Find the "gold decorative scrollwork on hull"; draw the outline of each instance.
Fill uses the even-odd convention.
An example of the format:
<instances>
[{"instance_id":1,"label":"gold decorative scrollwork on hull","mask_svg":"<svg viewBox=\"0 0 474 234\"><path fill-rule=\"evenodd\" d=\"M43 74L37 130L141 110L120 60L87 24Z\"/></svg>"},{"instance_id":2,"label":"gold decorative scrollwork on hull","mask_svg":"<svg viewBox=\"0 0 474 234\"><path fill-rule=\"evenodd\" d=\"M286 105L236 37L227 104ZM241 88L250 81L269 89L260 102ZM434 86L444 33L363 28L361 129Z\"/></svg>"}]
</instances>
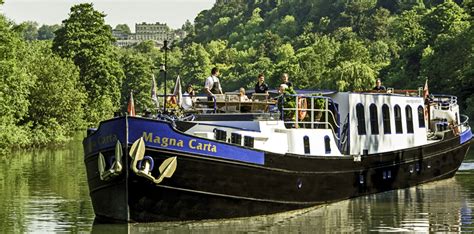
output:
<instances>
[{"instance_id":1,"label":"gold decorative scrollwork on hull","mask_svg":"<svg viewBox=\"0 0 474 234\"><path fill-rule=\"evenodd\" d=\"M104 155L101 153L99 153L98 160L98 167L99 171L100 179L104 181L107 181L121 174L123 168L121 162L123 154L122 150L122 146L120 142L121 141L117 141L115 148L114 162L111 165L109 169L106 169L107 164L106 164Z\"/></svg>"},{"instance_id":2,"label":"gold decorative scrollwork on hull","mask_svg":"<svg viewBox=\"0 0 474 234\"><path fill-rule=\"evenodd\" d=\"M143 137L141 137L133 143L131 148L129 154L132 159L131 167L132 171L136 173L139 176L146 178L156 184L158 184L162 182L164 178L171 178L175 171L177 166L177 157L172 157L167 159L163 161L159 168L160 175L156 179L152 174L153 164L153 160L151 157L145 156L145 143ZM138 163L141 162L139 167L136 166L140 164Z\"/></svg>"}]
</instances>

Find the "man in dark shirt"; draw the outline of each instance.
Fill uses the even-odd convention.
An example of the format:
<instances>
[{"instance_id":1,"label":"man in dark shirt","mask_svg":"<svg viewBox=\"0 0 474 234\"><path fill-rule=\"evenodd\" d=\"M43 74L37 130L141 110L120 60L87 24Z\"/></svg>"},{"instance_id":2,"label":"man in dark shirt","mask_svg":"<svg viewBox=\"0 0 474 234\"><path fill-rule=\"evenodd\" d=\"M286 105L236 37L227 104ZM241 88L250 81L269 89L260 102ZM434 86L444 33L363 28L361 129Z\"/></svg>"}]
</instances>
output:
<instances>
[{"instance_id":1,"label":"man in dark shirt","mask_svg":"<svg viewBox=\"0 0 474 234\"><path fill-rule=\"evenodd\" d=\"M380 79L379 79L376 80L376 85L373 89L373 90L380 91L385 91L386 89L384 85L383 87Z\"/></svg>"},{"instance_id":2,"label":"man in dark shirt","mask_svg":"<svg viewBox=\"0 0 474 234\"><path fill-rule=\"evenodd\" d=\"M265 78L263 74L261 72L258 76L258 80L255 86L255 93L261 93L268 94L268 86L265 82Z\"/></svg>"}]
</instances>

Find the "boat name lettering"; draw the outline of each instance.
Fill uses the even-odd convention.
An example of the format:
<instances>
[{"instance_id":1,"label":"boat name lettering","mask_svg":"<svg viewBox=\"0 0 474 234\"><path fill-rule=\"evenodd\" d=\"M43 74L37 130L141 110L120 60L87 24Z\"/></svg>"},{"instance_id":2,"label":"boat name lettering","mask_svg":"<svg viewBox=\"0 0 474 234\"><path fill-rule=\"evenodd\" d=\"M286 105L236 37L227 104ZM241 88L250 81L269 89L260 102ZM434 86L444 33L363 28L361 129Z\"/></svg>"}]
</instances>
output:
<instances>
[{"instance_id":1,"label":"boat name lettering","mask_svg":"<svg viewBox=\"0 0 474 234\"><path fill-rule=\"evenodd\" d=\"M111 135L100 136L98 139L99 146L100 145L104 145L114 143L116 142L118 138L117 137L115 134L113 134Z\"/></svg>"},{"instance_id":2,"label":"boat name lettering","mask_svg":"<svg viewBox=\"0 0 474 234\"><path fill-rule=\"evenodd\" d=\"M183 147L184 145L184 141L179 139L166 137L155 136L154 137L152 133L143 132L143 137L145 141L152 143L158 144L162 147L175 146L179 147Z\"/></svg>"},{"instance_id":3,"label":"boat name lettering","mask_svg":"<svg viewBox=\"0 0 474 234\"><path fill-rule=\"evenodd\" d=\"M177 147L184 147L184 143L183 140L169 137L155 136L150 132L143 132L143 135L144 141L157 144L162 147L174 146ZM195 150L213 152L217 152L217 146L211 143L207 143L200 141L196 139L190 139L188 142L187 146L191 149Z\"/></svg>"},{"instance_id":4,"label":"boat name lettering","mask_svg":"<svg viewBox=\"0 0 474 234\"><path fill-rule=\"evenodd\" d=\"M196 141L198 140L194 139L191 139L189 142L189 148L203 151L216 152L217 152L217 150L216 145L214 145L210 143L201 143Z\"/></svg>"},{"instance_id":5,"label":"boat name lettering","mask_svg":"<svg viewBox=\"0 0 474 234\"><path fill-rule=\"evenodd\" d=\"M146 142L148 142L158 144L162 147L174 146L177 147L184 147L184 143L183 140L169 137L165 137L153 135L153 133L143 132L143 137ZM190 139L188 142L187 146L191 149L195 150L213 152L217 152L217 146L211 143L207 142L203 142L196 139Z\"/></svg>"}]
</instances>

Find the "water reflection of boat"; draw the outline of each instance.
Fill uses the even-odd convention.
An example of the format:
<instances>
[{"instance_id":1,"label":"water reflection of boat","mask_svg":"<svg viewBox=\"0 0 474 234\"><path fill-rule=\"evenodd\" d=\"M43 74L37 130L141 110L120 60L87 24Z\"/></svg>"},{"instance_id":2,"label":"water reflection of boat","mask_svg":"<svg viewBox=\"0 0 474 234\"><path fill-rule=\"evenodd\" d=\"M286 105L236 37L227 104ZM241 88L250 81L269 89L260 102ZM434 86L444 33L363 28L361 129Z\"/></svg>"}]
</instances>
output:
<instances>
[{"instance_id":1,"label":"water reflection of boat","mask_svg":"<svg viewBox=\"0 0 474 234\"><path fill-rule=\"evenodd\" d=\"M473 202L466 197L474 191L466 191L463 184L454 179L439 181L414 187L386 192L299 210L268 215L230 219L197 221L145 223L123 224L111 224L95 222L92 228L92 233L125 233L166 232L179 233L188 232L211 233L233 233L237 232L252 233L258 232L271 233L312 233L316 231L320 233L340 233L403 232L459 232L463 231L472 232L472 214L469 203Z\"/></svg>"},{"instance_id":2,"label":"water reflection of boat","mask_svg":"<svg viewBox=\"0 0 474 234\"><path fill-rule=\"evenodd\" d=\"M252 113L225 113L225 109L209 114L195 114L192 120L177 120L172 117L152 118L130 117L118 117L102 122L98 129L89 131L88 137L84 140L85 160L91 197L95 213L98 218L120 221L152 221L193 220L252 216L287 211L374 193L413 186L418 184L452 177L460 166L470 145L472 136L467 117L460 114L456 98L451 96L436 96L425 106L425 98L408 93L404 94L384 93L346 93L328 92L321 96L305 95L285 96L277 108L261 108ZM291 102L305 105L284 105Z\"/></svg>"}]
</instances>

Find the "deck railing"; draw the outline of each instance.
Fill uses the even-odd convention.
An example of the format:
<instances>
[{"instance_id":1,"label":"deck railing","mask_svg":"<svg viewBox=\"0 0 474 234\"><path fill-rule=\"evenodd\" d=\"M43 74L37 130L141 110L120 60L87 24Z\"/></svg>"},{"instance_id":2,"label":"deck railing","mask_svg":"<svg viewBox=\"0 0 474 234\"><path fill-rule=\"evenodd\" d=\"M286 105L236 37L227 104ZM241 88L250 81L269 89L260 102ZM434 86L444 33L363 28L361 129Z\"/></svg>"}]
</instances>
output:
<instances>
[{"instance_id":1,"label":"deck railing","mask_svg":"<svg viewBox=\"0 0 474 234\"><path fill-rule=\"evenodd\" d=\"M457 105L457 98L456 96L446 95L432 95L430 96L430 100L431 106L432 106L436 109L445 109L443 110L451 109L453 105L454 106Z\"/></svg>"},{"instance_id":2,"label":"deck railing","mask_svg":"<svg viewBox=\"0 0 474 234\"><path fill-rule=\"evenodd\" d=\"M337 115L338 113L337 107L331 98L322 96L292 95L285 95L280 98L279 108L281 113L281 118L287 127L293 128L320 129L331 129L337 140L340 140L340 131L339 116L336 117L330 107L330 103ZM285 101L290 102L294 102L294 107L289 107L293 105L285 105Z\"/></svg>"}]
</instances>

